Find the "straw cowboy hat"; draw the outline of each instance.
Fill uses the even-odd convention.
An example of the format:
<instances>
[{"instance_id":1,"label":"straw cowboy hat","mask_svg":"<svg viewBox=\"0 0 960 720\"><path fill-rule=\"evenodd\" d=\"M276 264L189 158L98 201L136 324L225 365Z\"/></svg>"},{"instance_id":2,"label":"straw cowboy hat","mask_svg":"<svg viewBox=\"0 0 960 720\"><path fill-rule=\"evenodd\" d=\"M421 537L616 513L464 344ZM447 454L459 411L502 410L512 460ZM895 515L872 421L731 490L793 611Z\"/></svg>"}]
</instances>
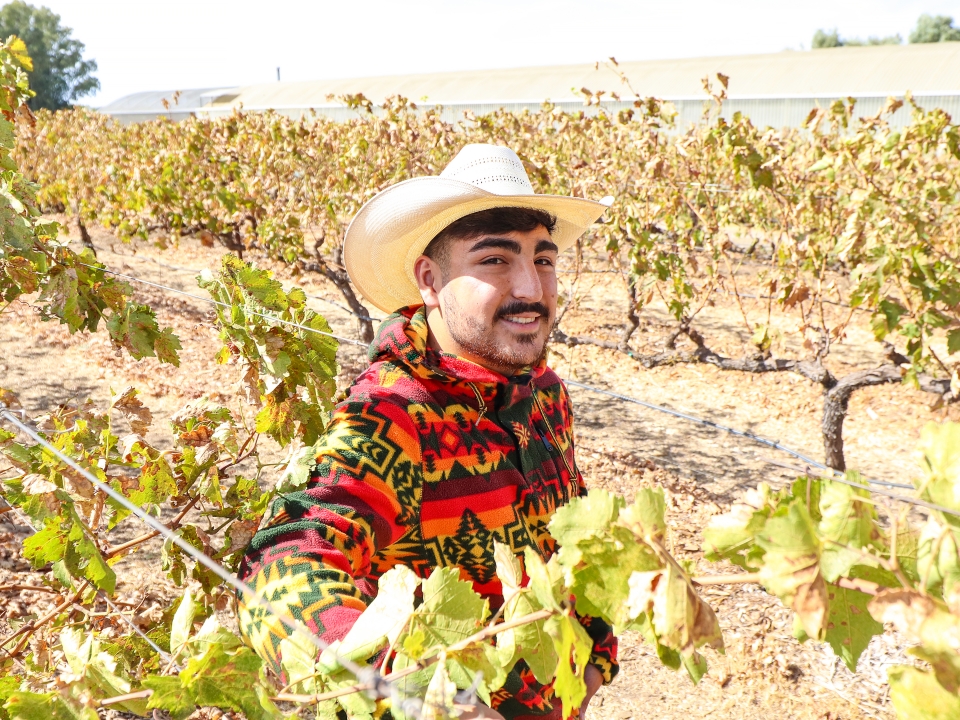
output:
<instances>
[{"instance_id":1,"label":"straw cowboy hat","mask_svg":"<svg viewBox=\"0 0 960 720\"><path fill-rule=\"evenodd\" d=\"M505 147L483 144L467 144L439 175L410 179L389 187L372 198L357 213L346 232L343 257L349 277L365 298L379 309L389 313L405 306L422 302L413 271L415 262L432 239L451 223L469 214L497 207L524 207L546 211L556 216L557 222L552 237L561 252L573 245L589 226L597 220L613 199L606 197L602 203L574 197L535 194L522 162L514 151Z\"/></svg>"}]
</instances>

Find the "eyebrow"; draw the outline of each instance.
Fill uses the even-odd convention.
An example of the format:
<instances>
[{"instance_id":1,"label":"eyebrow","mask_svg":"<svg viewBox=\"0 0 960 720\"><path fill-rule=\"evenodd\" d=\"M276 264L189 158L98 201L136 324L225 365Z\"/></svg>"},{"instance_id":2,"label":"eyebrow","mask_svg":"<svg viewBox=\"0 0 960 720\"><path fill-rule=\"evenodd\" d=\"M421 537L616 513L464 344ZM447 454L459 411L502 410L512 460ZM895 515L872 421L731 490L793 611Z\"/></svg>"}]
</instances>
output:
<instances>
[{"instance_id":1,"label":"eyebrow","mask_svg":"<svg viewBox=\"0 0 960 720\"><path fill-rule=\"evenodd\" d=\"M522 248L519 242L508 238L502 238L492 237L482 239L476 243L470 248L469 252L474 252L482 250L494 248L508 251L516 255L521 255ZM545 251L549 251L558 252L558 246L553 242L549 240L541 240L536 244L534 252L538 254Z\"/></svg>"},{"instance_id":2,"label":"eyebrow","mask_svg":"<svg viewBox=\"0 0 960 720\"><path fill-rule=\"evenodd\" d=\"M470 248L469 252L475 252L481 250L493 248L505 250L517 255L521 255L522 249L520 243L512 239L491 237L492 238L485 238L476 243Z\"/></svg>"}]
</instances>

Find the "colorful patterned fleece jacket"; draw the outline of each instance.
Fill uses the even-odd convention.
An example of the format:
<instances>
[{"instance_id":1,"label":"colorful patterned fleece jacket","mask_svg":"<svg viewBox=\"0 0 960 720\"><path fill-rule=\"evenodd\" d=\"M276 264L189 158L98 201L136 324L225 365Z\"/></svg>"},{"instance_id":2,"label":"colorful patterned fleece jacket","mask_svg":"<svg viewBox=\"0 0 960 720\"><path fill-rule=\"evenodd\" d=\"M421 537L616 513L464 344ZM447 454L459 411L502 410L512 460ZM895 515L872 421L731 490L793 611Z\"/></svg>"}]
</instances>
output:
<instances>
[{"instance_id":1,"label":"colorful patterned fleece jacket","mask_svg":"<svg viewBox=\"0 0 960 720\"><path fill-rule=\"evenodd\" d=\"M510 379L459 358L428 349L424 308L411 306L383 320L370 351L372 362L336 409L317 450L316 462L307 489L277 498L268 520L249 545L239 576L329 642L343 637L375 594L379 577L393 566L403 563L425 578L437 567L454 566L495 609L503 603L502 588L495 571L493 540L509 544L522 561L524 548L533 547L546 559L557 549L546 528L555 510L586 490L575 468L570 401L560 378L543 364ZM554 708L552 687L539 685L521 661L491 702L506 718L561 718L560 702ZM278 622L240 604L240 625L250 645L277 668L277 646L287 633ZM596 644L591 659L609 682L618 670L616 640L604 622L584 617L581 622Z\"/></svg>"}]
</instances>

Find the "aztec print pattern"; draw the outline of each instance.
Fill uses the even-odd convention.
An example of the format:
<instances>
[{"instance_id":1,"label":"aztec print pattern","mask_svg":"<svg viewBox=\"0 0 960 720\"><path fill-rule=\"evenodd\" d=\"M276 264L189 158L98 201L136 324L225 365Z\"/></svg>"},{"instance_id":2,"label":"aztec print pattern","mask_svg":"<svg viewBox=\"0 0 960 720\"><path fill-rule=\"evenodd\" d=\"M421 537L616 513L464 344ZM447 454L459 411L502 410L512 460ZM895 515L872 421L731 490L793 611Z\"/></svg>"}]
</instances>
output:
<instances>
[{"instance_id":1,"label":"aztec print pattern","mask_svg":"<svg viewBox=\"0 0 960 720\"><path fill-rule=\"evenodd\" d=\"M337 407L317 450L316 462L307 488L275 499L266 523L250 543L239 576L328 642L342 638L375 594L381 574L400 563L426 578L435 567L455 566L495 610L503 603L502 588L495 571L493 540L508 544L522 561L524 549L531 546L546 560L557 550L546 528L555 510L586 490L575 471L571 405L560 379L544 363L510 379L468 361L427 349L427 321L422 307L410 307L383 321L370 351L372 363ZM553 707L553 688L539 685L521 661L492 702L506 718L560 718L560 703ZM287 632L275 619L239 602L240 627L250 645L279 670L278 645ZM616 640L604 622L586 617L580 619L595 643L591 659L609 683L618 670Z\"/></svg>"}]
</instances>

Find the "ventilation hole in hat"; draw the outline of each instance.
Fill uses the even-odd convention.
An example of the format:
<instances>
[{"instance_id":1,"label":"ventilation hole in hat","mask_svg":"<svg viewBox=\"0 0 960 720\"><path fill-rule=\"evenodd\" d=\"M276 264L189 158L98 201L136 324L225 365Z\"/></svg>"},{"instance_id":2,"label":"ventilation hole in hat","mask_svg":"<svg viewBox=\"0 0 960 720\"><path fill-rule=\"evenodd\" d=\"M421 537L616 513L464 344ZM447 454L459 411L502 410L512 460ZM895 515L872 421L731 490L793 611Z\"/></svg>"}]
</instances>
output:
<instances>
[{"instance_id":1,"label":"ventilation hole in hat","mask_svg":"<svg viewBox=\"0 0 960 720\"><path fill-rule=\"evenodd\" d=\"M500 157L494 157L492 158L483 158L470 161L456 168L455 173L457 174L474 167L485 164L494 163L508 163L521 170L525 169L522 162L508 158Z\"/></svg>"},{"instance_id":2,"label":"ventilation hole in hat","mask_svg":"<svg viewBox=\"0 0 960 720\"><path fill-rule=\"evenodd\" d=\"M480 184L490 182L510 181L520 183L521 185L530 186L529 180L525 177L510 175L494 175L472 180L472 184Z\"/></svg>"}]
</instances>

